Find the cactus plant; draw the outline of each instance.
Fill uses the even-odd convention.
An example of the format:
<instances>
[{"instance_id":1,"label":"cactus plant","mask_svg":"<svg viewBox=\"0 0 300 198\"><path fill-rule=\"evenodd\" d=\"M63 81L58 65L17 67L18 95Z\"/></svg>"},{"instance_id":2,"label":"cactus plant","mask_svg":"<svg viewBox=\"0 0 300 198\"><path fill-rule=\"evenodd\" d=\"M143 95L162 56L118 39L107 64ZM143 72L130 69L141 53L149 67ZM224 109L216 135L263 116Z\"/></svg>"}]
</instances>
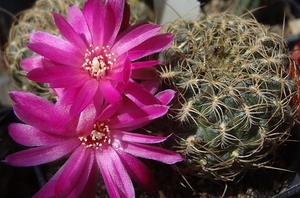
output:
<instances>
[{"instance_id":1,"label":"cactus plant","mask_svg":"<svg viewBox=\"0 0 300 198\"><path fill-rule=\"evenodd\" d=\"M224 13L208 16L201 15L195 20L182 20L166 26L165 31L177 35L173 45L159 54L159 60L165 64L159 68L164 85L178 91L178 96L174 103L169 118L171 131L178 137L177 143L173 147L186 158L186 166L183 170L201 177L225 181L232 181L236 179L248 170L267 166L276 154L276 148L289 138L291 128L295 125L297 107L290 104L297 91L297 82L288 75L287 70L293 63L282 37L274 33L253 19L248 19Z\"/></svg>"}]
</instances>

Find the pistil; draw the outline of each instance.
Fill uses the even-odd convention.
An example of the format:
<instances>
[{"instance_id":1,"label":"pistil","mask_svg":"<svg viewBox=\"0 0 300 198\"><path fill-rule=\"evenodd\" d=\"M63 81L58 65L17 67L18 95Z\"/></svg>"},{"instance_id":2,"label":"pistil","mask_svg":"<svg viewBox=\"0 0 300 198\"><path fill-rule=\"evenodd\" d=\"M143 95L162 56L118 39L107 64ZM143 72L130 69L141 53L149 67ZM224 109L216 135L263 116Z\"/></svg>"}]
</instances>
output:
<instances>
[{"instance_id":1,"label":"pistil","mask_svg":"<svg viewBox=\"0 0 300 198\"><path fill-rule=\"evenodd\" d=\"M93 148L98 149L100 148L105 144L110 144L111 142L109 134L110 134L109 126L107 125L103 122L96 122L93 127L93 129L88 137L79 137L79 140L83 143L81 144L86 146L84 147L95 147Z\"/></svg>"},{"instance_id":2,"label":"pistil","mask_svg":"<svg viewBox=\"0 0 300 198\"><path fill-rule=\"evenodd\" d=\"M114 57L114 53L110 53L109 50L110 50L110 46L101 47L101 48L97 46L95 48L91 43L88 50L87 48L86 50L85 57L85 61L82 66L84 69L88 71L91 76L97 79L102 79L106 76L108 75L112 65L113 65L116 60Z\"/></svg>"}]
</instances>

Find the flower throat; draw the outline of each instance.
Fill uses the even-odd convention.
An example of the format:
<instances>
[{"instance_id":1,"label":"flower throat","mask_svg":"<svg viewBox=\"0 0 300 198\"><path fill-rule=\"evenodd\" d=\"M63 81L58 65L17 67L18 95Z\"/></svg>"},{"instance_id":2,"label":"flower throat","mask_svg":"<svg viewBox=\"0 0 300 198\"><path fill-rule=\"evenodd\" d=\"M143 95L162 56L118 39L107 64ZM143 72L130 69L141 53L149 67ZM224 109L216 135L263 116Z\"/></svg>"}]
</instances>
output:
<instances>
[{"instance_id":1,"label":"flower throat","mask_svg":"<svg viewBox=\"0 0 300 198\"><path fill-rule=\"evenodd\" d=\"M79 137L79 139L82 143L82 145L84 145L87 147L93 147L97 149L105 144L110 144L111 142L109 135L110 131L108 125L107 125L103 122L96 122L93 127L93 129L88 137Z\"/></svg>"},{"instance_id":2,"label":"flower throat","mask_svg":"<svg viewBox=\"0 0 300 198\"><path fill-rule=\"evenodd\" d=\"M88 71L91 76L97 79L101 79L108 75L112 65L113 65L116 60L114 57L114 53L110 53L109 50L110 50L110 46L101 47L101 48L97 46L95 48L91 43L88 50L87 48L86 50L85 57L85 61L83 65L82 66L84 69Z\"/></svg>"}]
</instances>

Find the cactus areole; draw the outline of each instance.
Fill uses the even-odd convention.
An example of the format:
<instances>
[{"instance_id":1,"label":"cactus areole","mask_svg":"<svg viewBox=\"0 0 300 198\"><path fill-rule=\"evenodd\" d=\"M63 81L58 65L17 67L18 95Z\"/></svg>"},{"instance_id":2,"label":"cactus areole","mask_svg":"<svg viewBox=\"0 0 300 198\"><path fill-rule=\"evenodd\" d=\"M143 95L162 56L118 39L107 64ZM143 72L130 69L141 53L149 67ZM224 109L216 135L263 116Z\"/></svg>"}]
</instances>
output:
<instances>
[{"instance_id":1,"label":"cactus areole","mask_svg":"<svg viewBox=\"0 0 300 198\"><path fill-rule=\"evenodd\" d=\"M159 60L165 64L160 69L164 84L178 91L178 99L174 100L170 119L173 127L171 131L179 137L178 144L172 146L186 158L187 170L202 177L226 181L231 181L249 169L264 167L276 154L276 148L287 139L296 120L296 108L290 103L297 90L297 83L286 72L293 61L289 54L284 41L281 37L252 19L247 19L227 14L220 14L209 16L201 16L196 20L190 20L179 21L165 27L165 31L177 35L173 45L159 54ZM176 123L180 123L179 127Z\"/></svg>"}]
</instances>

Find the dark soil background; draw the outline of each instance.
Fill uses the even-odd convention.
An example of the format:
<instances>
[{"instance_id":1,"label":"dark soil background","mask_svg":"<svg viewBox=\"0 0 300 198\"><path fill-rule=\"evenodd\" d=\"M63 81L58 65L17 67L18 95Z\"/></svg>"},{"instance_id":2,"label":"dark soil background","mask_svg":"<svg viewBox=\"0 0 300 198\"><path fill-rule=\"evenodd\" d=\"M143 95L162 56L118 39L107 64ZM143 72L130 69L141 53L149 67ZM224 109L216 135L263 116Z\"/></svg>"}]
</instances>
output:
<instances>
[{"instance_id":1,"label":"dark soil background","mask_svg":"<svg viewBox=\"0 0 300 198\"><path fill-rule=\"evenodd\" d=\"M204 198L220 197L224 194L224 197L255 198L272 197L277 194L281 194L275 198L300 197L300 192L299 187L291 190L286 194L280 192L300 183L298 172L300 156L298 138L299 128L297 125L293 130L291 140L296 140L285 143L278 152L280 156L273 163L273 167L285 167L296 172L292 173L277 170L265 169L260 169L246 173L238 183L230 182L226 183L218 181L212 181L200 179L192 176L183 176L178 170L183 166L180 163L172 166L153 161L140 159L150 167L156 180L155 191L151 194L147 194L136 185L136 197L143 198ZM239 15L243 14L250 10L252 14L260 22L271 28L276 32L283 35L291 49L300 38L300 0L262 0L258 1L236 0L201 0L201 11L207 14L227 11ZM56 162L36 167L13 167L0 161L0 197L5 198L26 198L32 197L60 166L64 162ZM27 148L14 142L8 135L7 127L10 123L19 122L15 116L12 109L0 94L0 160L4 160L6 156L10 154ZM15 15L21 11L30 7L34 2L34 0L0 0L0 45L2 48L7 41L10 25ZM100 177L97 197L103 198L108 197L103 182ZM5 72L5 66L0 52L0 81ZM153 8L152 0L140 1ZM0 89L6 89L6 87L0 87ZM242 4L247 7L238 6ZM252 7L255 3L256 7Z\"/></svg>"}]
</instances>

